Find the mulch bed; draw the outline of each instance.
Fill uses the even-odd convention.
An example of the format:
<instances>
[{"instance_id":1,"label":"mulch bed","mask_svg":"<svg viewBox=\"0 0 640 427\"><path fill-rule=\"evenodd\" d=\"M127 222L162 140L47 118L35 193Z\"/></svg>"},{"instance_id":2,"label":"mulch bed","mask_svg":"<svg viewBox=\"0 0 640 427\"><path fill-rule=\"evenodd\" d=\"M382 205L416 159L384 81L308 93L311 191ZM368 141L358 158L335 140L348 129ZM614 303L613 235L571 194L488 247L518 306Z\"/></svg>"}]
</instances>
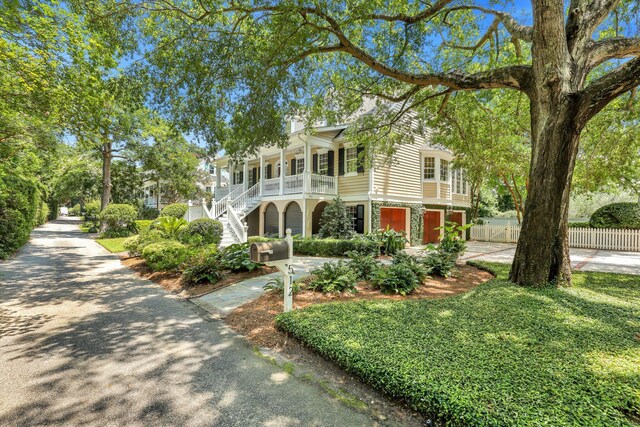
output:
<instances>
[{"instance_id":1,"label":"mulch bed","mask_svg":"<svg viewBox=\"0 0 640 427\"><path fill-rule=\"evenodd\" d=\"M490 273L468 265L459 265L450 278L428 278L423 285L411 294L406 296L396 295L386 295L373 288L366 282L362 282L357 285L358 293L330 294L324 294L308 290L304 290L294 295L293 302L296 309L305 307L312 304L340 301L351 301L381 299L401 300L408 299L426 299L441 298L465 292L493 278ZM239 307L225 318L228 325L237 332L245 336L253 344L260 347L265 347L280 351L292 358L304 356L306 352L299 343L276 329L275 324L275 316L283 311L283 296L273 292L268 292L257 299Z\"/></svg>"},{"instance_id":2,"label":"mulch bed","mask_svg":"<svg viewBox=\"0 0 640 427\"><path fill-rule=\"evenodd\" d=\"M244 280L272 273L278 270L274 268L268 267L262 267L250 272L243 272L237 273L225 272L223 279L215 283L205 282L194 284L187 283L183 278L180 272L172 272L164 271L156 272L152 271L141 257L123 257L120 262L135 272L140 276L150 280L158 284L168 291L178 295L183 298L195 298Z\"/></svg>"}]
</instances>

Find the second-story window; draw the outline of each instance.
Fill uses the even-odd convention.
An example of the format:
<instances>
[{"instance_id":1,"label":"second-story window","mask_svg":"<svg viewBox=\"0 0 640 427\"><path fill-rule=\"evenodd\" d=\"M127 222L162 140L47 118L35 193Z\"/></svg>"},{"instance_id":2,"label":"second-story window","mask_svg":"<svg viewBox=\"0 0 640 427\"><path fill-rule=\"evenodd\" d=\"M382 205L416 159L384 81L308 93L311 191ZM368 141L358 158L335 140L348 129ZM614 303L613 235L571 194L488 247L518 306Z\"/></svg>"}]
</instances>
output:
<instances>
[{"instance_id":1,"label":"second-story window","mask_svg":"<svg viewBox=\"0 0 640 427\"><path fill-rule=\"evenodd\" d=\"M234 181L233 181L235 185L242 184L243 182L243 175L242 177L243 172L241 171L234 171Z\"/></svg>"},{"instance_id":2,"label":"second-story window","mask_svg":"<svg viewBox=\"0 0 640 427\"><path fill-rule=\"evenodd\" d=\"M435 178L435 158L433 157L424 157L424 162L423 179L428 180L434 180Z\"/></svg>"},{"instance_id":3,"label":"second-story window","mask_svg":"<svg viewBox=\"0 0 640 427\"><path fill-rule=\"evenodd\" d=\"M358 160L357 147L350 147L345 149L345 169L346 173L357 173L358 165Z\"/></svg>"},{"instance_id":4,"label":"second-story window","mask_svg":"<svg viewBox=\"0 0 640 427\"><path fill-rule=\"evenodd\" d=\"M441 159L440 160L440 181L449 181L449 162L445 160Z\"/></svg>"},{"instance_id":5,"label":"second-story window","mask_svg":"<svg viewBox=\"0 0 640 427\"><path fill-rule=\"evenodd\" d=\"M303 173L304 171L304 158L301 157L301 158L296 159L296 174L298 175Z\"/></svg>"},{"instance_id":6,"label":"second-story window","mask_svg":"<svg viewBox=\"0 0 640 427\"><path fill-rule=\"evenodd\" d=\"M328 153L323 153L318 155L318 173L321 175L328 175Z\"/></svg>"}]
</instances>

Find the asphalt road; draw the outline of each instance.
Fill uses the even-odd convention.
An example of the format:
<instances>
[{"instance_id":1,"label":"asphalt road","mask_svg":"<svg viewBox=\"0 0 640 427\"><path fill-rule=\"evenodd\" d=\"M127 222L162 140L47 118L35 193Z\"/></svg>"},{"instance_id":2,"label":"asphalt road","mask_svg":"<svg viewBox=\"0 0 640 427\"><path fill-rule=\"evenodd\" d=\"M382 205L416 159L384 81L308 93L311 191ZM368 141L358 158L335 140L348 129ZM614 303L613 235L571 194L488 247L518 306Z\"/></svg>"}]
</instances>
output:
<instances>
[{"instance_id":1,"label":"asphalt road","mask_svg":"<svg viewBox=\"0 0 640 427\"><path fill-rule=\"evenodd\" d=\"M69 425L274 426L356 426L373 424L372 419L341 404L316 387L290 376L256 354L244 340L233 335L222 322L202 317L188 303L177 300L152 283L138 278L120 264L119 260L81 233L71 220L60 220L35 229L30 243L13 259L0 264L0 425Z\"/></svg>"}]
</instances>

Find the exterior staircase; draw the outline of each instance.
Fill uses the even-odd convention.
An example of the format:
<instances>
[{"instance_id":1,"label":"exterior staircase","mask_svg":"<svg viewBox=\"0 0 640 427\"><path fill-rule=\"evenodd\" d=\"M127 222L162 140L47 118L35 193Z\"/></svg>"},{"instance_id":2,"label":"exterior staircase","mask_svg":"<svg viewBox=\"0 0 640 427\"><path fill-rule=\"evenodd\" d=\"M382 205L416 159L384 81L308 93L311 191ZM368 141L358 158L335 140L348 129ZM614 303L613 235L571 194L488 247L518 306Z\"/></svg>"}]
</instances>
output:
<instances>
[{"instance_id":1,"label":"exterior staircase","mask_svg":"<svg viewBox=\"0 0 640 427\"><path fill-rule=\"evenodd\" d=\"M224 227L223 237L220 246L225 247L235 243L247 242L247 227L244 218L260 205L262 198L260 183L257 183L246 191L241 193L242 188L236 189L214 203L211 209L206 211L209 218L220 220Z\"/></svg>"}]
</instances>

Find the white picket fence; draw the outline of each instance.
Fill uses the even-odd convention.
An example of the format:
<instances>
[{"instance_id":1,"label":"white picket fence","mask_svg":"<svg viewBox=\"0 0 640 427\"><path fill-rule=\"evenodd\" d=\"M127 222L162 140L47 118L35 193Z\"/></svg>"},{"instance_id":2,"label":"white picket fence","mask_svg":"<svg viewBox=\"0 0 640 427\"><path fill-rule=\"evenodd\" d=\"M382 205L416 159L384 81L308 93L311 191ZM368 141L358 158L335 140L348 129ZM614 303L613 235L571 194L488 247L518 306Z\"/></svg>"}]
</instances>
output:
<instances>
[{"instance_id":1,"label":"white picket fence","mask_svg":"<svg viewBox=\"0 0 640 427\"><path fill-rule=\"evenodd\" d=\"M622 229L571 228L569 230L569 246L577 248L588 248L609 250L636 251L640 252L640 230ZM470 234L471 240L494 242L516 243L520 234L520 225L509 224L503 225L484 224L482 225L474 225L470 230Z\"/></svg>"}]
</instances>

